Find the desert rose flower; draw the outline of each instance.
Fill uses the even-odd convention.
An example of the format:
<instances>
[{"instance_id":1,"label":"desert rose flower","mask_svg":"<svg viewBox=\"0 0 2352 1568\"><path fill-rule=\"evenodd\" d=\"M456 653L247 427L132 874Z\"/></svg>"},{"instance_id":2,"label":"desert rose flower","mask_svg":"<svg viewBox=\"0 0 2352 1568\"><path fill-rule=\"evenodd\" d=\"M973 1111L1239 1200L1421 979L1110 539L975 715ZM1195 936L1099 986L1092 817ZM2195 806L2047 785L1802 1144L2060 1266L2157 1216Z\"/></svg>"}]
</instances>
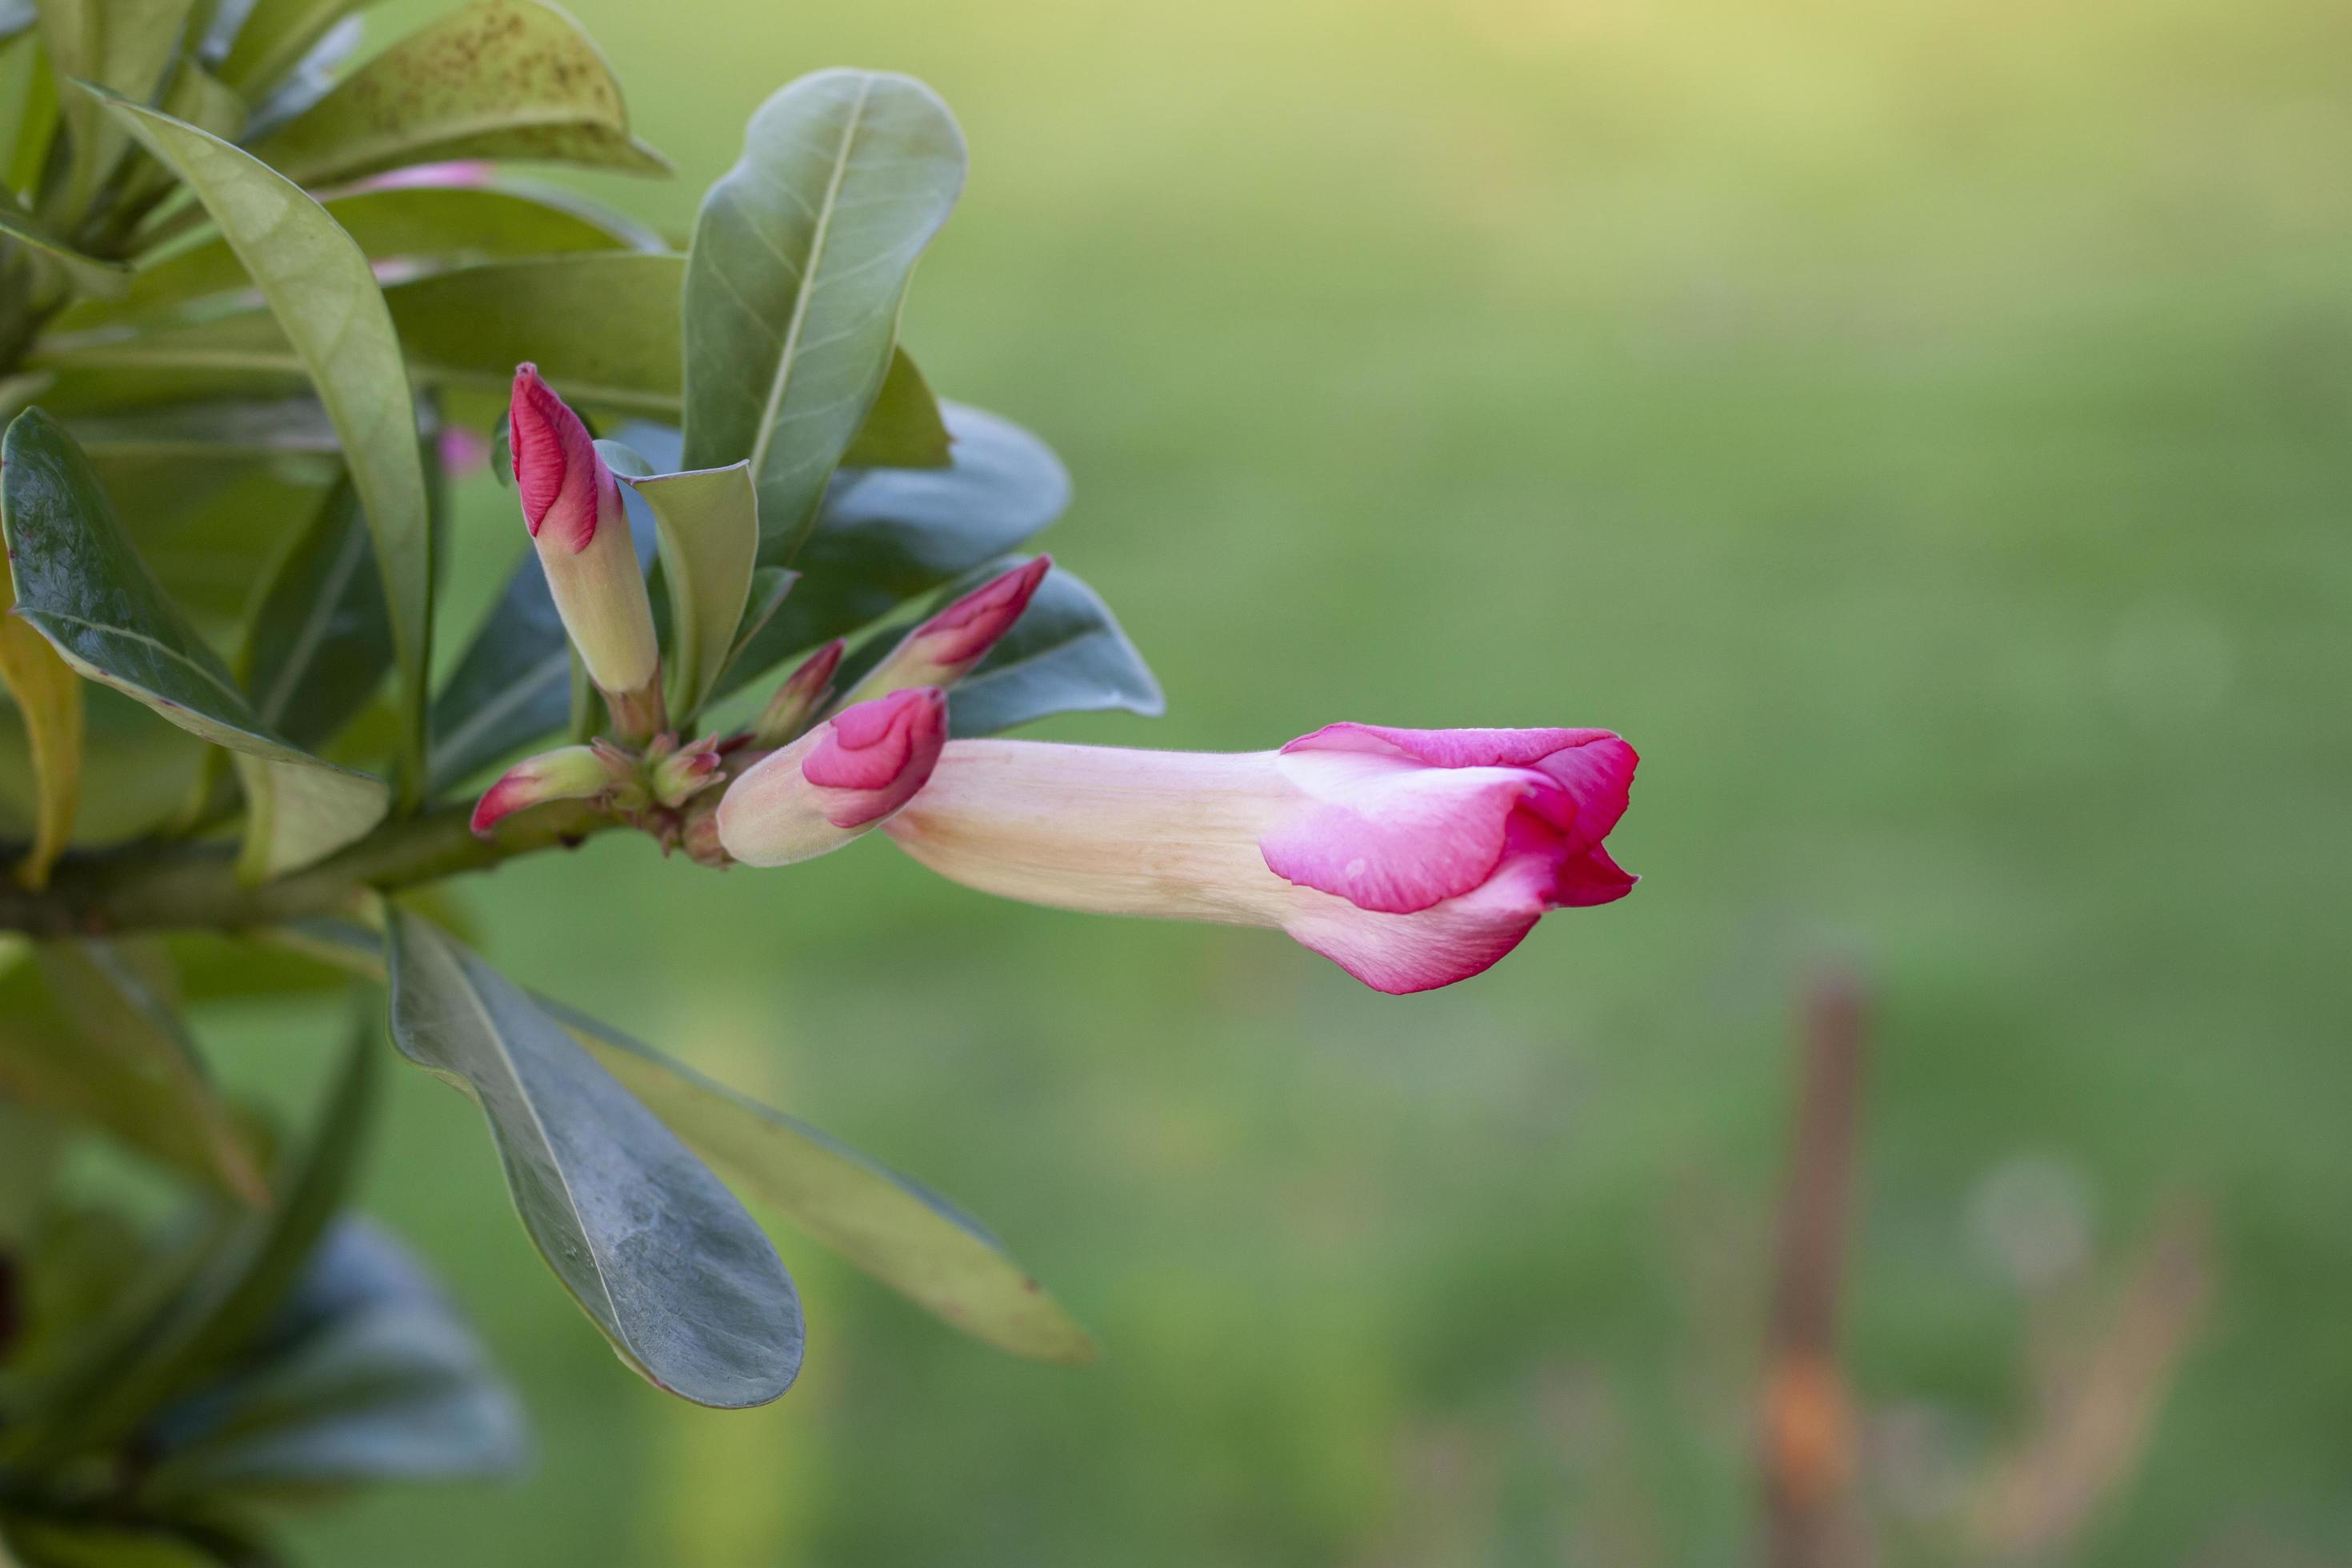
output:
<instances>
[{"instance_id":1,"label":"desert rose flower","mask_svg":"<svg viewBox=\"0 0 2352 1568\"><path fill-rule=\"evenodd\" d=\"M759 867L786 864L827 853L882 824L911 799L931 775L946 736L945 696L936 689L919 687L848 707L755 764L730 785L714 816L718 841L733 859Z\"/></svg>"},{"instance_id":2,"label":"desert rose flower","mask_svg":"<svg viewBox=\"0 0 2352 1568\"><path fill-rule=\"evenodd\" d=\"M949 688L969 672L1017 621L1052 565L1050 555L1040 555L1024 565L1006 572L960 598L922 623L885 657L849 694L846 702L867 700L900 689L921 687Z\"/></svg>"},{"instance_id":3,"label":"desert rose flower","mask_svg":"<svg viewBox=\"0 0 2352 1568\"><path fill-rule=\"evenodd\" d=\"M1606 903L1626 894L1636 879L1612 861L1602 842L1625 810L1637 754L1613 732L1588 729L1416 731L1341 722L1264 753L1216 754L1149 752L996 740L950 742L928 784L886 829L915 858L949 878L987 892L1073 910L1276 926L1380 991L1408 994L1478 974L1514 948L1548 910Z\"/></svg>"},{"instance_id":4,"label":"desert rose flower","mask_svg":"<svg viewBox=\"0 0 2352 1568\"><path fill-rule=\"evenodd\" d=\"M509 418L513 471L525 519L561 617L593 682L604 695L622 738L642 743L663 727L658 650L646 582L635 556L616 480L597 452L584 425L539 375L534 365L525 363L515 373Z\"/></svg>"}]
</instances>

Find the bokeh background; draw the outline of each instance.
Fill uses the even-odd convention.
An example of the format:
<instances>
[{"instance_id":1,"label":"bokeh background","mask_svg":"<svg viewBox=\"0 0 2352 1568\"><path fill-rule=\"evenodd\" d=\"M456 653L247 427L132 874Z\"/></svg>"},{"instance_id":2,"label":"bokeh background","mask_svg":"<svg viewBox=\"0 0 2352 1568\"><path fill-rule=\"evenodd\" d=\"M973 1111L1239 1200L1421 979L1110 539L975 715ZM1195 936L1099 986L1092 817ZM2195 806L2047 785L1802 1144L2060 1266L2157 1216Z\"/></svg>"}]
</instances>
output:
<instances>
[{"instance_id":1,"label":"bokeh background","mask_svg":"<svg viewBox=\"0 0 2352 1568\"><path fill-rule=\"evenodd\" d=\"M1103 1362L1081 1373L1000 1359L782 1233L813 1324L806 1373L777 1406L718 1415L669 1401L619 1367L528 1247L470 1106L407 1072L365 1202L435 1261L528 1396L541 1457L525 1485L389 1493L322 1516L297 1536L318 1563L676 1565L1717 1563L1748 1554L1759 1518L1750 1451L1776 1192L1790 1137L1791 997L1823 963L1863 976L1874 1015L1845 1342L1863 1415L1862 1489L1891 1562L1987 1561L2004 1468L2071 1452L2044 1396L2105 1375L2111 1463L2053 1556L2095 1565L2352 1563L2352 1062L2345 950L2351 920L2352 12L2312 0L1034 0L1013 5L575 0L679 178L594 188L680 233L767 91L836 62L908 69L943 91L972 142L969 194L917 279L906 334L937 386L1042 431L1073 468L1077 501L1046 542L1108 596L1168 688L1168 718L1061 721L1037 732L1111 743L1251 750L1326 723L1611 725L1644 754L1620 857L1646 880L1621 905L1556 916L1490 975L1423 998L1384 999L1274 934L1105 921L1000 904L931 879L877 838L793 871L710 876L619 838L511 867L467 890L500 964L919 1175L982 1215L1099 1335ZM482 600L522 541L509 496L481 480L465 496L459 571ZM279 1019L247 1068L316 1058L318 1040ZM398 0L376 12L379 40L436 8Z\"/></svg>"}]
</instances>

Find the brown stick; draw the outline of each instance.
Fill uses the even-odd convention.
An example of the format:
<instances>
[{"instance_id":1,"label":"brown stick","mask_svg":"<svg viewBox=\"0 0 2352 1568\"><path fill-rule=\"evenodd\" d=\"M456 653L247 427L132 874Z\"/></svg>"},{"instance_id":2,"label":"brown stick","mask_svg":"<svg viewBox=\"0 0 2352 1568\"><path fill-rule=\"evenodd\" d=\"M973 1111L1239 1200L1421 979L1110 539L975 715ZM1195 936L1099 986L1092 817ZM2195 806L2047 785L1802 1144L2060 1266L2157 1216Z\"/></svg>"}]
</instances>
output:
<instances>
[{"instance_id":1,"label":"brown stick","mask_svg":"<svg viewBox=\"0 0 2352 1568\"><path fill-rule=\"evenodd\" d=\"M1854 1449L1850 1406L1835 1351L1853 1186L1864 1047L1864 998L1852 975L1832 973L1815 981L1805 995L1794 1142L1779 1219L1758 1454L1766 1498L1766 1561L1773 1568L1850 1568L1867 1553L1852 1502Z\"/></svg>"}]
</instances>

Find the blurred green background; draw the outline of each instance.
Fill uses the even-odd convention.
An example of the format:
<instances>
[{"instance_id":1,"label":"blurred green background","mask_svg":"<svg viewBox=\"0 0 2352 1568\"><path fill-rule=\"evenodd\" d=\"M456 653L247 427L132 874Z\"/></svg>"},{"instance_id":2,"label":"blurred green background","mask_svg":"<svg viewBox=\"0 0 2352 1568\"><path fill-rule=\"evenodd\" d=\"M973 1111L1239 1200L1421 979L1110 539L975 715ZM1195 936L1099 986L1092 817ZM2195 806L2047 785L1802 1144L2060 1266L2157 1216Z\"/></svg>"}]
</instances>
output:
<instances>
[{"instance_id":1,"label":"blurred green background","mask_svg":"<svg viewBox=\"0 0 2352 1568\"><path fill-rule=\"evenodd\" d=\"M621 1369L530 1252L469 1105L406 1072L366 1202L432 1258L526 1392L543 1452L527 1485L391 1493L319 1517L297 1539L331 1564L1619 1564L1728 1563L1748 1552L1757 1519L1749 1451L1796 989L1823 962L1865 976L1877 1016L1846 1339L1864 1417L1864 1489L1892 1561L1969 1562L1988 1474L2047 1436L2036 1388L2092 1364L2167 1214L2202 1213L2206 1308L2137 1382L2152 1409L2060 1556L2092 1564L2352 1563L2352 1052L2347 1052L2352 572L2352 12L2295 0L2032 5L2017 0L1202 0L1187 5L577 0L678 180L596 188L680 233L767 91L835 62L910 70L949 98L973 145L969 194L918 278L905 334L938 387L1040 430L1073 468L1078 500L1046 543L1108 596L1167 685L1168 718L1064 721L1038 732L1114 743L1254 750L1343 717L1409 725L1610 725L1644 754L1619 857L1647 879L1621 905L1553 916L1498 970L1451 991L1392 1001L1273 934L1108 921L1000 904L930 878L877 838L793 871L713 876L614 837L469 888L500 965L922 1176L984 1217L1101 1338L1089 1372L1021 1365L961 1339L787 1234L813 1326L806 1373L779 1405L724 1415L674 1404ZM522 542L509 495L480 480L466 495L459 567L479 600ZM375 13L379 40L438 7L399 0ZM259 1065L318 1054L289 1025Z\"/></svg>"}]
</instances>

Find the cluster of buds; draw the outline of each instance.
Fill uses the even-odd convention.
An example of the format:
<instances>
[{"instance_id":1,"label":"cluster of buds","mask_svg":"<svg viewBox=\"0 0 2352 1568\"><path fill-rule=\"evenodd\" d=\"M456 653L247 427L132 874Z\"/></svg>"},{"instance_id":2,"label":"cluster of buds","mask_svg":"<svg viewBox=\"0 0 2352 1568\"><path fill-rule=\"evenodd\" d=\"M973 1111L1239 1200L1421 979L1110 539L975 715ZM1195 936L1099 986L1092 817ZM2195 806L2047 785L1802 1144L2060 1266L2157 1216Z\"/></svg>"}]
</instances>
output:
<instances>
[{"instance_id":1,"label":"cluster of buds","mask_svg":"<svg viewBox=\"0 0 2352 1568\"><path fill-rule=\"evenodd\" d=\"M1024 611L1052 563L1044 555L998 576L923 622L867 670L845 696L835 689L846 646L838 638L819 648L786 679L756 721L742 731L685 742L668 726L648 588L632 543L618 484L583 422L528 363L517 369L509 416L513 471L526 524L565 628L611 718L608 736L533 756L508 770L478 800L472 830L486 836L512 813L553 801L582 801L708 866L782 864L823 853L868 831L908 803L929 777L947 736L945 690L969 672Z\"/></svg>"},{"instance_id":2,"label":"cluster of buds","mask_svg":"<svg viewBox=\"0 0 2352 1568\"><path fill-rule=\"evenodd\" d=\"M1043 557L995 578L919 625L836 697L845 648L836 640L809 656L743 731L683 745L667 729L649 604L612 477L577 417L525 365L516 377L513 452L525 515L565 625L611 712L612 737L529 759L502 776L480 800L473 826L485 833L511 812L551 800L584 800L710 865L782 866L827 853L878 827L920 864L990 894L1075 910L1276 927L1382 992L1423 991L1477 974L1516 946L1547 911L1613 902L1635 884L1604 844L1625 810L1638 758L1621 736L1600 729L1408 729L1336 723L1269 752L1210 755L948 737L948 692L1020 618L1051 564Z\"/></svg>"}]
</instances>

